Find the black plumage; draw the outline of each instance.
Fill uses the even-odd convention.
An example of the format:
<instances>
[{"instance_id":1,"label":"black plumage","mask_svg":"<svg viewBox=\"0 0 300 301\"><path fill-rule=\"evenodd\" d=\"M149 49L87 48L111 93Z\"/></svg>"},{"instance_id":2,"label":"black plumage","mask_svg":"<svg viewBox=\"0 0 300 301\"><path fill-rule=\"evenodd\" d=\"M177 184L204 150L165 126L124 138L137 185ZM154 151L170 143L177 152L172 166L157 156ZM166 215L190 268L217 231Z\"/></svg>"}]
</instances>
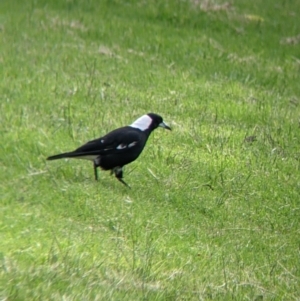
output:
<instances>
[{"instance_id":1,"label":"black plumage","mask_svg":"<svg viewBox=\"0 0 300 301\"><path fill-rule=\"evenodd\" d=\"M54 160L64 158L70 158L85 159L93 161L95 178L98 181L97 166L104 170L111 170L111 173L114 173L117 179L125 185L128 186L123 179L123 166L130 163L138 158L144 148L148 138L153 130L158 127L162 127L171 131L171 128L164 123L162 117L154 113L150 113L142 116L129 126L122 127L112 131L100 138L90 141L73 151L60 154L48 157L47 160Z\"/></svg>"}]
</instances>

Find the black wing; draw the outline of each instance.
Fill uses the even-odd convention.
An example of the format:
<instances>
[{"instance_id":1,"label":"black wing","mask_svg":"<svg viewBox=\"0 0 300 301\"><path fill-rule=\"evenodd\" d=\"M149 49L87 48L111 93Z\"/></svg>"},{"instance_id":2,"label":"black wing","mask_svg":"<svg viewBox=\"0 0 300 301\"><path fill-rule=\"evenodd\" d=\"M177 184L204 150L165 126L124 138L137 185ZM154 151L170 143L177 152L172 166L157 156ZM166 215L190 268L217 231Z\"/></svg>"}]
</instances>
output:
<instances>
[{"instance_id":1,"label":"black wing","mask_svg":"<svg viewBox=\"0 0 300 301\"><path fill-rule=\"evenodd\" d=\"M142 151L146 143L148 136L147 134L137 129L127 126L115 130L100 138L90 141L78 148L74 151L60 154L48 157L47 160L54 160L64 158L83 158L92 160L96 157L101 156L106 158L109 165L118 158L120 164L125 164L136 159ZM120 154L122 156L113 156L116 154Z\"/></svg>"},{"instance_id":2,"label":"black wing","mask_svg":"<svg viewBox=\"0 0 300 301\"><path fill-rule=\"evenodd\" d=\"M92 155L102 155L100 156L121 153L119 154L125 153L128 151L132 151L134 152L140 149L142 150L147 140L147 136L142 132L136 129L129 127L124 127L115 130L102 137L88 142L77 149L72 153L79 156Z\"/></svg>"}]
</instances>

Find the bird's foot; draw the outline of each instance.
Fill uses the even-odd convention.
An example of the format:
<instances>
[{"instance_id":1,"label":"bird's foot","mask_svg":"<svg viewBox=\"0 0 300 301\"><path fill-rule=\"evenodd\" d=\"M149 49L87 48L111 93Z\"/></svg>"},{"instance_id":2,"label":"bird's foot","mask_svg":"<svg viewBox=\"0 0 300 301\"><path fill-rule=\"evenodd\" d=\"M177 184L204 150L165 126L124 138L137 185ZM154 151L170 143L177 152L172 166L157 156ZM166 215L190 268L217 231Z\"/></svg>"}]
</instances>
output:
<instances>
[{"instance_id":1,"label":"bird's foot","mask_svg":"<svg viewBox=\"0 0 300 301\"><path fill-rule=\"evenodd\" d=\"M112 170L112 171L115 175L116 178L123 184L129 188L131 188L123 179L123 172L122 167L117 167Z\"/></svg>"},{"instance_id":2,"label":"bird's foot","mask_svg":"<svg viewBox=\"0 0 300 301\"><path fill-rule=\"evenodd\" d=\"M121 178L119 178L117 177L118 180L127 187L131 189L131 187Z\"/></svg>"}]
</instances>

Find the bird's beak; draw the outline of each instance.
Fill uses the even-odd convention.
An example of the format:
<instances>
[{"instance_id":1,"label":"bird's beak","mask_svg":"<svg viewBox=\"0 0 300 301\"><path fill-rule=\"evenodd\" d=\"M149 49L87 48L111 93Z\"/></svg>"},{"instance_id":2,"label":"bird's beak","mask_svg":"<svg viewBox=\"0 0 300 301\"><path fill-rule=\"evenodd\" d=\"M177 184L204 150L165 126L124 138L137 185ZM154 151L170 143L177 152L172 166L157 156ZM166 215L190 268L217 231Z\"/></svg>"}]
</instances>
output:
<instances>
[{"instance_id":1,"label":"bird's beak","mask_svg":"<svg viewBox=\"0 0 300 301\"><path fill-rule=\"evenodd\" d=\"M163 122L161 122L158 126L166 129L171 130L171 128Z\"/></svg>"}]
</instances>

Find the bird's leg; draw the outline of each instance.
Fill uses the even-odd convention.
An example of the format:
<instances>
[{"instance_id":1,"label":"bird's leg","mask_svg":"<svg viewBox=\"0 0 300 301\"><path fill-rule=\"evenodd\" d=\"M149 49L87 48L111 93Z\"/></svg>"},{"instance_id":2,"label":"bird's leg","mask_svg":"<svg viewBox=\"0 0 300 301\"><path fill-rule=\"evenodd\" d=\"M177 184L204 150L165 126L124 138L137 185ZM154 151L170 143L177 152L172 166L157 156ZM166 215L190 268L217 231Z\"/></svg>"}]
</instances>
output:
<instances>
[{"instance_id":1,"label":"bird's leg","mask_svg":"<svg viewBox=\"0 0 300 301\"><path fill-rule=\"evenodd\" d=\"M98 178L97 167L96 162L92 162L94 163L94 171L95 179L97 182Z\"/></svg>"},{"instance_id":2,"label":"bird's leg","mask_svg":"<svg viewBox=\"0 0 300 301\"><path fill-rule=\"evenodd\" d=\"M123 180L123 172L122 167L117 167L113 169L113 171L115 175L116 178L123 184L129 188L131 187Z\"/></svg>"},{"instance_id":3,"label":"bird's leg","mask_svg":"<svg viewBox=\"0 0 300 301\"><path fill-rule=\"evenodd\" d=\"M94 167L94 172L96 182L98 180L98 176L97 167L99 167L101 162L101 157L100 156L96 157L93 161Z\"/></svg>"}]
</instances>

